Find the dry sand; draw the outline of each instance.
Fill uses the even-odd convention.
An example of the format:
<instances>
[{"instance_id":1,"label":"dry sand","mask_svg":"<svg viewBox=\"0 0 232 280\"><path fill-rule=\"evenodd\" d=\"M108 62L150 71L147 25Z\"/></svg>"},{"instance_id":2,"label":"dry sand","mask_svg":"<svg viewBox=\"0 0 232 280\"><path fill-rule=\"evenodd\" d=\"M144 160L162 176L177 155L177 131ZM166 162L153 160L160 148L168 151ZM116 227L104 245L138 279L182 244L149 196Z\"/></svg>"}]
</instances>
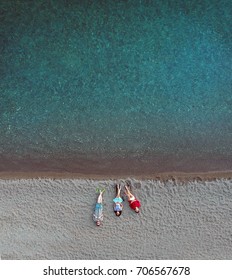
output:
<instances>
[{"instance_id":1,"label":"dry sand","mask_svg":"<svg viewBox=\"0 0 232 280\"><path fill-rule=\"evenodd\" d=\"M116 217L112 210L112 201L115 193L114 186L115 180L53 179L22 179L12 180L0 179L0 254L2 259L232 259L232 179L220 179L208 181L184 181L170 180L164 181L131 179L136 196L141 200L142 206L140 215L135 213L128 207L127 201L124 202L124 210L121 217ZM92 220L92 215L97 196L95 189L100 186L107 188L104 197L104 224L97 228Z\"/></svg>"}]
</instances>

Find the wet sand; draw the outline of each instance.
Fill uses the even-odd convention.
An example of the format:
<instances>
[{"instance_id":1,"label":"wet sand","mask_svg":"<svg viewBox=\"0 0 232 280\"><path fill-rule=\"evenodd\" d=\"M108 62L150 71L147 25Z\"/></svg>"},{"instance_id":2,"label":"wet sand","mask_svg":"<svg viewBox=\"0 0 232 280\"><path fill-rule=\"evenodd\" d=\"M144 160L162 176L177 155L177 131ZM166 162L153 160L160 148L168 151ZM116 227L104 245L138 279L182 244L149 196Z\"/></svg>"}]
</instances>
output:
<instances>
[{"instance_id":1,"label":"wet sand","mask_svg":"<svg viewBox=\"0 0 232 280\"><path fill-rule=\"evenodd\" d=\"M126 178L132 182L134 194L141 200L142 207L140 214L133 213L125 200L123 213L121 217L116 217L112 210L112 200L115 194L114 185L116 181L123 183L126 180L120 180L61 179L58 174L46 174L57 179L22 179L25 174L17 174L19 179L6 179L11 174L0 174L6 178L0 180L0 254L2 259L232 259L232 179L201 180L187 180L179 181L174 179L156 180L147 179L143 180ZM101 227L97 228L92 220L92 215L97 196L96 188L100 186L106 188L104 196L104 221ZM43 174L30 174L31 177ZM62 174L62 176L70 176L70 174Z\"/></svg>"},{"instance_id":2,"label":"wet sand","mask_svg":"<svg viewBox=\"0 0 232 280\"><path fill-rule=\"evenodd\" d=\"M18 157L14 155L9 155L6 157L0 156L0 179L4 176L7 178L20 178L18 176L25 178L45 177L50 178L86 178L95 179L122 178L131 177L144 179L149 178L169 178L173 176L189 179L194 179L200 176L204 179L217 178L231 178L232 170L232 160L231 156L219 156L199 157L187 155L180 156L174 155L155 155L149 154L142 156L124 155L125 156L105 155L89 155L83 154L63 156L57 155L50 156L45 153L44 156L35 155Z\"/></svg>"},{"instance_id":3,"label":"wet sand","mask_svg":"<svg viewBox=\"0 0 232 280\"><path fill-rule=\"evenodd\" d=\"M196 173L184 172L170 172L156 173L145 175L129 175L101 174L89 174L87 175L82 173L68 172L0 172L0 179L10 180L11 179L70 179L103 180L116 180L125 179L129 177L134 178L138 180L149 180L149 179L153 180L166 181L170 180L183 182L194 181L206 181L204 180L211 181L221 179L232 179L232 171L228 170L229 171L223 171L201 172Z\"/></svg>"}]
</instances>

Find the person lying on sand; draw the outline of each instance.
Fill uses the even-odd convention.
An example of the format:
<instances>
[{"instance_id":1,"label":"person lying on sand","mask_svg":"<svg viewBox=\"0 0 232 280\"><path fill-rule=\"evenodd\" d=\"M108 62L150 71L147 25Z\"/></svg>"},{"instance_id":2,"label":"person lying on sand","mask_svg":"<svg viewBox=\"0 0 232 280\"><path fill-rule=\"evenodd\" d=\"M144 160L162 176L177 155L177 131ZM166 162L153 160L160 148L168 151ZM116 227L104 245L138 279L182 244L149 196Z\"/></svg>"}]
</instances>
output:
<instances>
[{"instance_id":1,"label":"person lying on sand","mask_svg":"<svg viewBox=\"0 0 232 280\"><path fill-rule=\"evenodd\" d=\"M116 196L113 200L114 204L113 208L116 215L116 216L120 216L122 212L123 206L122 204L123 200L120 195L121 190L121 186L118 184L116 184Z\"/></svg>"},{"instance_id":2,"label":"person lying on sand","mask_svg":"<svg viewBox=\"0 0 232 280\"><path fill-rule=\"evenodd\" d=\"M131 208L132 209L137 213L139 213L139 209L141 206L140 201L137 199L135 197L130 191L128 187L129 187L128 183L126 186L125 184L125 195L126 195L128 199L129 205Z\"/></svg>"},{"instance_id":3,"label":"person lying on sand","mask_svg":"<svg viewBox=\"0 0 232 280\"><path fill-rule=\"evenodd\" d=\"M102 196L105 190L105 189L102 190L98 189L96 190L100 193L99 194L96 205L95 206L94 214L93 215L93 219L97 226L100 226L101 222L102 224L103 218L103 198Z\"/></svg>"}]
</instances>

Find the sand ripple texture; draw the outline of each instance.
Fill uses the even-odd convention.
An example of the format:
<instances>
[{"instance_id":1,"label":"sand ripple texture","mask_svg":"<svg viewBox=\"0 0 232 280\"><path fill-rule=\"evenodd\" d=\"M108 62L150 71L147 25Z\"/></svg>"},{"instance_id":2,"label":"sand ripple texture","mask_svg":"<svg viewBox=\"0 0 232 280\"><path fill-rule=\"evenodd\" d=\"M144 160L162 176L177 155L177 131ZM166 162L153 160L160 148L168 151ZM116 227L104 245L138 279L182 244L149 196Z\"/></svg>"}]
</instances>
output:
<instances>
[{"instance_id":1,"label":"sand ripple texture","mask_svg":"<svg viewBox=\"0 0 232 280\"><path fill-rule=\"evenodd\" d=\"M141 201L142 207L140 215L135 213L128 207L127 201L124 202L124 210L121 217L116 217L112 210L112 200L115 194L114 181L71 180L30 179L32 180L0 180L0 254L2 259L232 259L232 180L218 180L209 182L193 182L183 183L171 181L163 182L149 180L145 181L130 180L134 185L134 192ZM97 228L92 220L92 215L97 195L95 190L97 186L106 187L106 192L104 196L104 224Z\"/></svg>"}]
</instances>

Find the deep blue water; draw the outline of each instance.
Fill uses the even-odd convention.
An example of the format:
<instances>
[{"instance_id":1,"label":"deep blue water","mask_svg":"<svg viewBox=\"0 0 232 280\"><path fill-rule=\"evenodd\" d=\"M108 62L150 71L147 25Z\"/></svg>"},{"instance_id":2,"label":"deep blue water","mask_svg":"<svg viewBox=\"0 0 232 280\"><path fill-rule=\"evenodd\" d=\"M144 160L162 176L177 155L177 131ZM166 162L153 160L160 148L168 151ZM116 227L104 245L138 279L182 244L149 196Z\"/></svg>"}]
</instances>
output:
<instances>
[{"instance_id":1,"label":"deep blue water","mask_svg":"<svg viewBox=\"0 0 232 280\"><path fill-rule=\"evenodd\" d=\"M0 171L13 169L30 170L30 160L36 162L38 168L53 159L53 166L50 170L55 170L56 161L60 170L80 172L104 161L103 171L113 166L110 162L114 159L140 163L145 163L156 171L162 165L161 171L180 170L196 170L197 162L205 162L206 170L232 169L232 20L232 5L230 0L218 1L213 0L189 1L137 1L95 1L1 0L1 77L0 100ZM71 170L67 165L67 161L71 162L79 159L78 166ZM203 169L200 163L199 170Z\"/></svg>"}]
</instances>

